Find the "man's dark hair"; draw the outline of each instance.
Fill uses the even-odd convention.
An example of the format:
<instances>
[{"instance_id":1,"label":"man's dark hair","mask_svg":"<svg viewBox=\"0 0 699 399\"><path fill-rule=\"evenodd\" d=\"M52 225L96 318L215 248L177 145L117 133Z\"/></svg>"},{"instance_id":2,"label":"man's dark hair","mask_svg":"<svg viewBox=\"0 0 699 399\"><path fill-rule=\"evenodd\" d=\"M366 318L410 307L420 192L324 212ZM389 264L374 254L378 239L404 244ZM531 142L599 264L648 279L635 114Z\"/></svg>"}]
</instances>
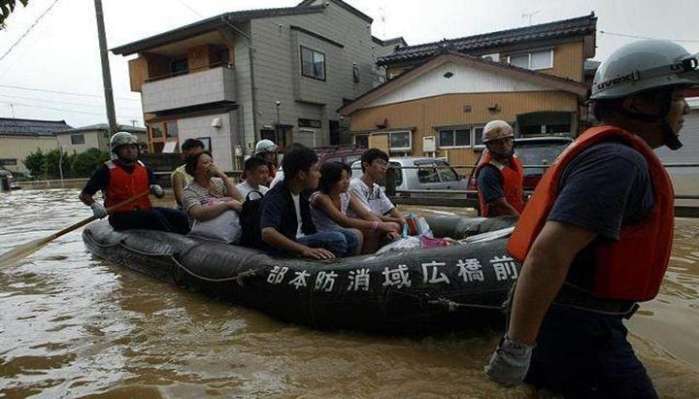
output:
<instances>
[{"instance_id":1,"label":"man's dark hair","mask_svg":"<svg viewBox=\"0 0 699 399\"><path fill-rule=\"evenodd\" d=\"M320 169L321 175L319 182L319 190L325 194L329 194L335 184L341 179L343 171L346 171L351 178L351 167L343 162L331 161L323 164Z\"/></svg>"},{"instance_id":2,"label":"man's dark hair","mask_svg":"<svg viewBox=\"0 0 699 399\"><path fill-rule=\"evenodd\" d=\"M208 151L204 151L200 153L186 158L186 162L185 169L186 173L190 175L190 176L194 176L198 162L199 158L203 155L205 154L211 157L212 157L211 153Z\"/></svg>"},{"instance_id":3,"label":"man's dark hair","mask_svg":"<svg viewBox=\"0 0 699 399\"><path fill-rule=\"evenodd\" d=\"M257 168L261 166L267 166L268 162L265 160L258 156L252 156L245 161L244 166L244 171L248 172L252 172Z\"/></svg>"},{"instance_id":4,"label":"man's dark hair","mask_svg":"<svg viewBox=\"0 0 699 399\"><path fill-rule=\"evenodd\" d=\"M282 162L282 168L284 173L285 181L287 182L294 178L302 171L308 171L314 164L318 162L318 156L312 149L296 143L289 151L287 151Z\"/></svg>"},{"instance_id":5,"label":"man's dark hair","mask_svg":"<svg viewBox=\"0 0 699 399\"><path fill-rule=\"evenodd\" d=\"M389 157L387 153L379 149L375 148L371 148L366 151L362 154L361 161L361 166L364 173L365 169L364 163L371 164L374 160L378 159L382 159L387 162L389 161Z\"/></svg>"},{"instance_id":6,"label":"man's dark hair","mask_svg":"<svg viewBox=\"0 0 699 399\"><path fill-rule=\"evenodd\" d=\"M181 150L184 151L192 149L197 147L203 149L205 148L204 144L201 140L195 139L190 139L192 138L185 140L181 146Z\"/></svg>"}]
</instances>

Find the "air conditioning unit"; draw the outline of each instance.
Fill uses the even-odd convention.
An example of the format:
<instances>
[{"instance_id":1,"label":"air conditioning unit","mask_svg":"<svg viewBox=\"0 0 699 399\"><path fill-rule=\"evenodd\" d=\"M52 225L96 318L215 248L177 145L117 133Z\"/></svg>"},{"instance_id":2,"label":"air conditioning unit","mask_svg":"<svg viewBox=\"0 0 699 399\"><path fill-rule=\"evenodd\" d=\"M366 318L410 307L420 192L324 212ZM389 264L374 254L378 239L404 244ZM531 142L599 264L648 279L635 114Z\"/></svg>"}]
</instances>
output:
<instances>
[{"instance_id":1,"label":"air conditioning unit","mask_svg":"<svg viewBox=\"0 0 699 399\"><path fill-rule=\"evenodd\" d=\"M435 152L436 150L436 137L434 136L424 136L423 139L423 152Z\"/></svg>"},{"instance_id":2,"label":"air conditioning unit","mask_svg":"<svg viewBox=\"0 0 699 399\"><path fill-rule=\"evenodd\" d=\"M491 61L495 62L499 62L500 61L500 57L499 53L494 53L490 54L485 54L480 57L482 58Z\"/></svg>"}]
</instances>

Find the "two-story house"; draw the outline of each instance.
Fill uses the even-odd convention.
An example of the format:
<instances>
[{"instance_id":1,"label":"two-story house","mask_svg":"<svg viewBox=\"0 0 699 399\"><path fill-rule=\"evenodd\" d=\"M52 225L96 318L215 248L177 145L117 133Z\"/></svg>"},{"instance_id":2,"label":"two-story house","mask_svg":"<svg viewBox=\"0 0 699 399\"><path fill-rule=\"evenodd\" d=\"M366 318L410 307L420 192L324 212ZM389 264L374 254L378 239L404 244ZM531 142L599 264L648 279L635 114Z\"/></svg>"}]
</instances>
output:
<instances>
[{"instance_id":1,"label":"two-story house","mask_svg":"<svg viewBox=\"0 0 699 399\"><path fill-rule=\"evenodd\" d=\"M306 0L294 7L242 11L226 13L112 49L113 53L126 56L136 54L136 58L129 61L131 89L141 93L144 116L148 131L149 144L153 152L176 152L178 143L188 138L201 138L213 153L215 161L227 170L239 168L242 155L252 153L256 140L268 138L283 146L298 142L309 146L332 145L351 142L350 136L341 134L343 121L337 111L343 104L356 98L377 84L376 59L406 43L401 39L382 42L371 35L372 18L340 0Z\"/></svg>"},{"instance_id":2,"label":"two-story house","mask_svg":"<svg viewBox=\"0 0 699 399\"><path fill-rule=\"evenodd\" d=\"M395 155L432 155L448 157L451 163L460 165L473 164L483 146L481 141L482 127L492 119L506 120L515 127L517 137L551 134L575 136L581 127L581 118L586 110L584 103L589 85L590 73L586 72L585 61L595 55L596 18L594 13L583 17L461 38L399 48L394 52L378 59L377 65L386 69L388 81L341 108L340 113L351 119L351 130L356 144L384 148ZM594 64L586 69L594 71Z\"/></svg>"}]
</instances>

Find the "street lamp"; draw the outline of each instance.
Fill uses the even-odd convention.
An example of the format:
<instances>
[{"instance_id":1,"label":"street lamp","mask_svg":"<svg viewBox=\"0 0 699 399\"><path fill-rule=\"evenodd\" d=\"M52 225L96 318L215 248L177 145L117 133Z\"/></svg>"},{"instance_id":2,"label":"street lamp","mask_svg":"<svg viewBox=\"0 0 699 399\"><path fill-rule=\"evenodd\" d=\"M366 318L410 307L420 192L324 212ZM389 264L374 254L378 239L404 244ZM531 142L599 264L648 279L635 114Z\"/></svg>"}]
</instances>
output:
<instances>
[{"instance_id":1,"label":"street lamp","mask_svg":"<svg viewBox=\"0 0 699 399\"><path fill-rule=\"evenodd\" d=\"M280 107L281 103L279 100L275 101L276 111L276 115L275 136L275 144L279 145L281 142L279 135L280 135L279 125L280 123Z\"/></svg>"}]
</instances>

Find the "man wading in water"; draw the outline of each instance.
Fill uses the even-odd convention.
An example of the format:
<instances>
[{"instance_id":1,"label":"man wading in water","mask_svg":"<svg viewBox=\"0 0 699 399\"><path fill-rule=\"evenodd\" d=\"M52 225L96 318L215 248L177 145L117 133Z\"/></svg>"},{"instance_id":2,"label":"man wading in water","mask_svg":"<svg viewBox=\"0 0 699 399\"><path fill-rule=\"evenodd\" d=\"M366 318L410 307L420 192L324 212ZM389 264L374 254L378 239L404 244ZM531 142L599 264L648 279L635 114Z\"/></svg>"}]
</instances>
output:
<instances>
[{"instance_id":1,"label":"man wading in water","mask_svg":"<svg viewBox=\"0 0 699 399\"><path fill-rule=\"evenodd\" d=\"M110 141L111 150L117 158L107 162L94 172L81 193L79 198L86 205L91 207L95 216L102 219L108 215L105 207L110 207L149 191L158 198L162 198L164 194L163 189L155 183L154 175L143 163L138 160L139 151L136 137L128 132L118 132L113 135ZM109 222L115 230L140 229L158 230L186 234L189 230L189 224L185 214L174 209L152 207L150 200L146 195L115 210L109 217ZM104 195L104 206L92 198L100 189Z\"/></svg>"},{"instance_id":2,"label":"man wading in water","mask_svg":"<svg viewBox=\"0 0 699 399\"><path fill-rule=\"evenodd\" d=\"M621 320L631 316L637 307L636 302L652 300L657 294L670 257L673 234L673 188L667 173L652 149L665 145L674 150L681 146L678 136L687 109L683 89L699 84L696 56L692 57L683 47L668 41L646 40L632 43L617 50L599 68L594 79L591 98L595 116L602 124L585 132L562 153L543 178L519 220L508 246L510 254L524 264L514 292L508 330L486 368L489 378L503 385L514 386L524 381L570 398L657 398L657 394L646 372L627 340L627 331Z\"/></svg>"}]
</instances>

